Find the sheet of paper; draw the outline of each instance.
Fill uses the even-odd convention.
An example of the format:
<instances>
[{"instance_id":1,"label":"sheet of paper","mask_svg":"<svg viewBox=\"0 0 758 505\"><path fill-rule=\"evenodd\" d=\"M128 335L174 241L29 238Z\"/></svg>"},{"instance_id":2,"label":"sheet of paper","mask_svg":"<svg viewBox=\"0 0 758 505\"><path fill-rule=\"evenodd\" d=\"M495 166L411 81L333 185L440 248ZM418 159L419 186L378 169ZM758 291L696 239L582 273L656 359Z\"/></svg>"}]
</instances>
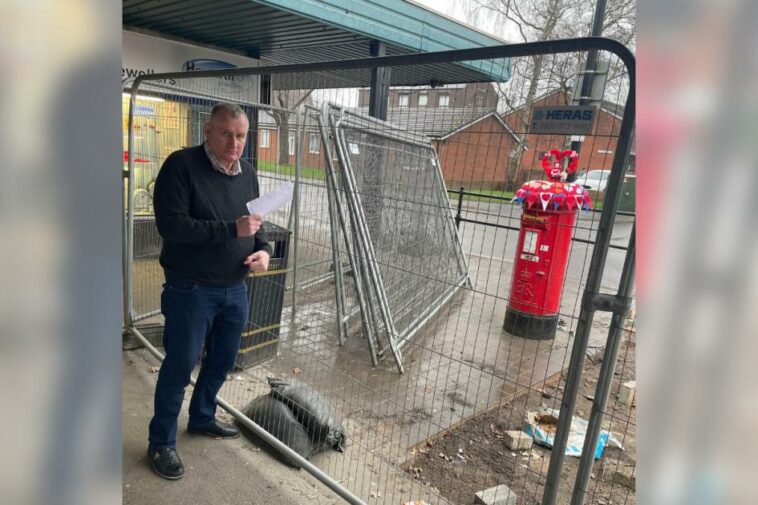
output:
<instances>
[{"instance_id":1,"label":"sheet of paper","mask_svg":"<svg viewBox=\"0 0 758 505\"><path fill-rule=\"evenodd\" d=\"M263 195L256 199L252 200L246 204L248 210L250 214L257 214L264 216L276 210L292 200L294 186L290 181L281 185L275 189Z\"/></svg>"}]
</instances>

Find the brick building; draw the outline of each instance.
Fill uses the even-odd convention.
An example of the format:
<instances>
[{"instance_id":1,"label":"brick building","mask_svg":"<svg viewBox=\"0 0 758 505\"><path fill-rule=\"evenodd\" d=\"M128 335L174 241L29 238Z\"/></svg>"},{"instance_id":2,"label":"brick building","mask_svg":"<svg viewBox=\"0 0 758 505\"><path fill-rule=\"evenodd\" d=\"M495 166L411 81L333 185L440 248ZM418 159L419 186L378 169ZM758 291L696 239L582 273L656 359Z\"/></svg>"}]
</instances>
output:
<instances>
[{"instance_id":1,"label":"brick building","mask_svg":"<svg viewBox=\"0 0 758 505\"><path fill-rule=\"evenodd\" d=\"M446 184L451 188L464 187L469 190L482 189L504 189L509 160L521 144L520 140L497 112L493 111L478 118L432 141L436 149Z\"/></svg>"},{"instance_id":2,"label":"brick building","mask_svg":"<svg viewBox=\"0 0 758 505\"><path fill-rule=\"evenodd\" d=\"M270 169L279 162L279 129L273 117L267 111L259 111L257 139L258 139L257 156L259 167L263 170ZM301 166L305 167L323 169L325 165L324 148L319 130L316 126L312 125L306 129L301 156ZM295 125L294 116L291 116L286 141L288 146L288 160L287 165L295 167Z\"/></svg>"},{"instance_id":3,"label":"brick building","mask_svg":"<svg viewBox=\"0 0 758 505\"><path fill-rule=\"evenodd\" d=\"M540 134L529 134L527 125L531 107L522 106L501 116L491 112L474 119L448 133L433 137L446 183L452 188L463 186L467 189L498 189L513 190L528 180L545 178L541 163L543 154L553 148L568 148L575 139L581 141L578 171L609 170L613 160L622 117L622 106L606 101L599 104L592 135L580 136ZM553 91L533 101L533 106L569 105L567 94L561 91ZM630 155L629 175L634 173L635 152Z\"/></svg>"},{"instance_id":4,"label":"brick building","mask_svg":"<svg viewBox=\"0 0 758 505\"><path fill-rule=\"evenodd\" d=\"M610 169L621 124L621 107L605 100L600 104L593 129L593 135L575 137L564 135L530 134L524 122L531 109L523 106L502 115L496 112L497 94L491 84L478 83L440 88L418 87L391 88L387 121L395 125L430 137L437 152L446 185L451 188L513 190L528 179L543 178L541 163L542 154L553 148L568 148L574 139L582 140L578 171L589 170ZM279 132L273 117L262 110L259 115L258 156L264 170L267 165L274 166L278 160ZM323 169L325 152L318 129L311 125L303 142L302 166ZM534 106L567 105L567 95L561 91L554 91L534 100ZM289 157L288 165L294 166L294 117L291 117L288 135ZM367 113L367 90L360 90L358 113ZM634 153L632 153L629 173L634 173Z\"/></svg>"},{"instance_id":5,"label":"brick building","mask_svg":"<svg viewBox=\"0 0 758 505\"><path fill-rule=\"evenodd\" d=\"M388 99L388 109L420 111L438 109L466 109L479 112L495 110L498 103L498 95L491 83L471 83L469 84L455 84L432 88L427 86L403 87L394 87L390 88ZM359 91L359 107L368 109L370 90L365 88Z\"/></svg>"},{"instance_id":6,"label":"brick building","mask_svg":"<svg viewBox=\"0 0 758 505\"><path fill-rule=\"evenodd\" d=\"M508 171L510 180L516 185L533 178L541 178L543 173L540 162L543 154L553 148L568 148L575 139L581 141L578 171L607 170L611 168L622 118L623 107L607 101L603 101L599 104L593 129L593 135L577 136L538 134L530 134L527 130L528 118L531 108L525 106L512 110L504 115L504 121L519 138L523 139L526 150L518 157L511 159ZM533 102L532 106L569 105L568 95L562 91L554 91L542 96ZM630 157L629 173L633 173L635 157L633 152Z\"/></svg>"}]
</instances>

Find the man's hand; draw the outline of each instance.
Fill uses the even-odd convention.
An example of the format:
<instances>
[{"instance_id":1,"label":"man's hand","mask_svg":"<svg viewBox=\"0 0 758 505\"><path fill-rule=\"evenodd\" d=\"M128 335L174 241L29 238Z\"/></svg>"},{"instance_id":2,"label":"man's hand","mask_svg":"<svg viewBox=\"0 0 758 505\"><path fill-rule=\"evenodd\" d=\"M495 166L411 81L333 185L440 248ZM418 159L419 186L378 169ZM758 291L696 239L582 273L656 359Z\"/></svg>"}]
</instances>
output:
<instances>
[{"instance_id":1,"label":"man's hand","mask_svg":"<svg viewBox=\"0 0 758 505\"><path fill-rule=\"evenodd\" d=\"M244 263L252 272L263 272L267 271L269 263L269 254L265 251L262 250L249 255L246 259Z\"/></svg>"},{"instance_id":2,"label":"man's hand","mask_svg":"<svg viewBox=\"0 0 758 505\"><path fill-rule=\"evenodd\" d=\"M237 237L244 237L253 236L260 228L262 222L262 218L259 214L254 214L249 216L243 216L237 219L236 222Z\"/></svg>"}]
</instances>

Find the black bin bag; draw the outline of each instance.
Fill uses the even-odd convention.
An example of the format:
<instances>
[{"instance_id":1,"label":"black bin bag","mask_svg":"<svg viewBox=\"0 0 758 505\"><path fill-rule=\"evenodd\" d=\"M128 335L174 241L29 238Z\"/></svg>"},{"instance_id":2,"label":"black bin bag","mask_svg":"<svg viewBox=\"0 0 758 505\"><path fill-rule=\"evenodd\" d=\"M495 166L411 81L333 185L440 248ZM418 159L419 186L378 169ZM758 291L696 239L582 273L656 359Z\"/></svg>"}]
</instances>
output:
<instances>
[{"instance_id":1,"label":"black bin bag","mask_svg":"<svg viewBox=\"0 0 758 505\"><path fill-rule=\"evenodd\" d=\"M326 446L344 453L346 445L346 435L345 430L335 411L321 395L307 385L294 379L280 379L269 377L268 381L271 389L270 395L288 406L296 418L309 434L312 443L316 446L316 451Z\"/></svg>"},{"instance_id":2,"label":"black bin bag","mask_svg":"<svg viewBox=\"0 0 758 505\"><path fill-rule=\"evenodd\" d=\"M259 397L246 407L242 412L250 419L304 458L307 459L316 452L317 447L312 441L310 436L287 405L269 395ZM299 464L290 458L284 457L284 462L290 466L300 468Z\"/></svg>"}]
</instances>

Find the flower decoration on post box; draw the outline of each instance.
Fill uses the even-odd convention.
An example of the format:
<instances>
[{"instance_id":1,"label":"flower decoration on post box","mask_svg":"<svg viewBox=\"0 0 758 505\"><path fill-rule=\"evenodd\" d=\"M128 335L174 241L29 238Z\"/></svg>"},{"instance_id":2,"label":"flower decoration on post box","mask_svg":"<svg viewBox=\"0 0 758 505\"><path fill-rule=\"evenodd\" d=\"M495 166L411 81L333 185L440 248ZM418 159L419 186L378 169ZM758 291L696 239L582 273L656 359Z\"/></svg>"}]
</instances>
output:
<instances>
[{"instance_id":1,"label":"flower decoration on post box","mask_svg":"<svg viewBox=\"0 0 758 505\"><path fill-rule=\"evenodd\" d=\"M527 209L531 209L534 204L539 204L543 210L564 210L583 209L587 211L591 209L592 203L589 195L583 186L577 183L565 183L567 175L576 171L578 163L578 154L572 150L551 149L542 156L542 166L549 180L545 181L535 180L524 183L520 189L516 192L512 201L517 204L524 204Z\"/></svg>"},{"instance_id":2,"label":"flower decoration on post box","mask_svg":"<svg viewBox=\"0 0 758 505\"><path fill-rule=\"evenodd\" d=\"M571 150L567 150L561 151L557 149L552 149L543 155L542 160L542 166L547 176L550 180L564 182L569 174L575 172L578 164L578 152ZM566 158L569 160L568 166L564 167ZM551 158L555 158L554 162Z\"/></svg>"}]
</instances>

